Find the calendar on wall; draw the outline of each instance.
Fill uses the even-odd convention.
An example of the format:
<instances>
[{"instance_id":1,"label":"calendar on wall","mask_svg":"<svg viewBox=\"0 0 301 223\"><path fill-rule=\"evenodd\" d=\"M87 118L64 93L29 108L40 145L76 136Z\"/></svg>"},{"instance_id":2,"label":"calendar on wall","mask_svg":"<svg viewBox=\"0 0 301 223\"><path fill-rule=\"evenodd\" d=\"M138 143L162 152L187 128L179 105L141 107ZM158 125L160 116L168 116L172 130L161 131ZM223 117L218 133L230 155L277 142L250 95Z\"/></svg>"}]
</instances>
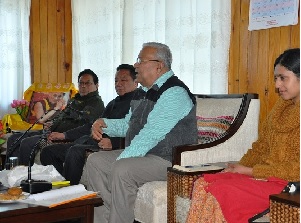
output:
<instances>
[{"instance_id":1,"label":"calendar on wall","mask_svg":"<svg viewBox=\"0 0 301 223\"><path fill-rule=\"evenodd\" d=\"M299 0L250 0L249 19L249 25L248 30L252 31L253 30L266 29L274 27L286 26L290 25L294 25L298 23L298 10Z\"/></svg>"}]
</instances>

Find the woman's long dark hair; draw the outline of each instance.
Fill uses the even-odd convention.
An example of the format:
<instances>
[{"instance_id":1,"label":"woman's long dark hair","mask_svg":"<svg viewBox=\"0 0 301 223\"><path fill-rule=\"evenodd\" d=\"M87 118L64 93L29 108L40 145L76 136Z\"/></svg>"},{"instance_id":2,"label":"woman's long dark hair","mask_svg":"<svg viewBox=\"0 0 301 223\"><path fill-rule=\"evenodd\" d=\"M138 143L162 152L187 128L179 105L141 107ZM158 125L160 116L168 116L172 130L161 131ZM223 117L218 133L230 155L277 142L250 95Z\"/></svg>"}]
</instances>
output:
<instances>
[{"instance_id":1,"label":"woman's long dark hair","mask_svg":"<svg viewBox=\"0 0 301 223\"><path fill-rule=\"evenodd\" d=\"M290 71L292 71L299 79L300 75L300 48L293 48L295 49L290 49L286 50L276 59L274 64L274 68L279 64L283 66Z\"/></svg>"}]
</instances>

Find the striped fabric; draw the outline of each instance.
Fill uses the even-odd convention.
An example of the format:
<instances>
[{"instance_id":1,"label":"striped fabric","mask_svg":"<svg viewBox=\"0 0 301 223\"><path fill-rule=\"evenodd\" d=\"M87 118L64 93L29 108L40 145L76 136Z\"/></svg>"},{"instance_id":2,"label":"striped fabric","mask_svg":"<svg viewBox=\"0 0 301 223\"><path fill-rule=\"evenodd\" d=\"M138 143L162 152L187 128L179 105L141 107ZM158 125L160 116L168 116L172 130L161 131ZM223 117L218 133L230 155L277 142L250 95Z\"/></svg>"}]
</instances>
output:
<instances>
[{"instance_id":1,"label":"striped fabric","mask_svg":"<svg viewBox=\"0 0 301 223\"><path fill-rule=\"evenodd\" d=\"M198 141L201 145L202 144L214 141L222 136L230 126L234 119L234 117L232 116L227 116L209 117L205 117L197 116L198 136Z\"/></svg>"}]
</instances>

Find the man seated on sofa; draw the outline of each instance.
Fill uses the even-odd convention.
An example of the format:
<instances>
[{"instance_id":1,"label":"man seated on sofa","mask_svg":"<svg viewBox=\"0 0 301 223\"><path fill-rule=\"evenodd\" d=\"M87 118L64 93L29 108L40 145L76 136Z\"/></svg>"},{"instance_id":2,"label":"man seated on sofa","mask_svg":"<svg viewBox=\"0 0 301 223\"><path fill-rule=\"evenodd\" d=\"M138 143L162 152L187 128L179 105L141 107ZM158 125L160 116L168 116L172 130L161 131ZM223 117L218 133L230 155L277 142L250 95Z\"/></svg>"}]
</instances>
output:
<instances>
[{"instance_id":1,"label":"man seated on sofa","mask_svg":"<svg viewBox=\"0 0 301 223\"><path fill-rule=\"evenodd\" d=\"M123 142L123 138L117 137L106 137L99 143L90 137L92 123L87 123L87 124L67 131L63 133L53 132L48 137L49 140L69 140L74 141L74 143L66 144L53 144L43 148L40 157L42 165L52 165L73 185L78 184L81 178L82 173L86 157L86 149L98 151L100 148L104 150L109 150L120 149L121 147L120 143ZM101 117L113 119L124 118L128 112L130 107L130 103L133 97L142 97L145 95L143 90L137 89L136 74L135 69L132 65L126 64L121 64L117 69L115 76L115 89L118 96L108 103Z\"/></svg>"},{"instance_id":2,"label":"man seated on sofa","mask_svg":"<svg viewBox=\"0 0 301 223\"><path fill-rule=\"evenodd\" d=\"M124 119L113 119L101 118L94 122L92 128L92 132L93 138L101 142L105 133L110 136L125 136L125 150L105 151L101 150L90 155L87 160L87 164L88 190L98 191L104 202L104 205L95 209L95 222L107 222L111 223L134 222L134 204L136 199L138 188L144 184L151 181L166 181L167 177L167 173L166 169L171 166L172 147L179 145L197 143L196 106L196 100L194 96L183 82L176 77L171 69L172 55L169 47L164 44L154 42L144 43L134 66L137 72L137 82L141 84L146 94L143 99L132 99L130 110Z\"/></svg>"},{"instance_id":3,"label":"man seated on sofa","mask_svg":"<svg viewBox=\"0 0 301 223\"><path fill-rule=\"evenodd\" d=\"M25 135L20 141L13 145L18 138L22 135L22 133L14 134L8 138L8 156L19 156L19 165L28 165L31 152L36 145L38 150L39 145L37 145L43 137L47 137L46 133L50 131L63 132L68 130L82 125L88 122L91 122L99 117L102 113L104 109L104 104L98 92L98 77L93 71L89 69L85 69L79 73L78 78L78 84L79 92L70 101L64 110L56 112L44 125L44 130L37 132L30 132Z\"/></svg>"}]
</instances>

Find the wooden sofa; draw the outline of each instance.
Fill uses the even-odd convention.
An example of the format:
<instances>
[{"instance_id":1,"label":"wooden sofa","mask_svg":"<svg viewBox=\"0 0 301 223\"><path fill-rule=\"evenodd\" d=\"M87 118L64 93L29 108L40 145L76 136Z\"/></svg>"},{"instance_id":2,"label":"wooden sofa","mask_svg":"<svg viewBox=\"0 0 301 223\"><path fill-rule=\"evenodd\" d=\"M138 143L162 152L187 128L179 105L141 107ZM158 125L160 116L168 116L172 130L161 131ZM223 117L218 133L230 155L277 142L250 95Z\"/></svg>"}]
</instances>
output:
<instances>
[{"instance_id":1,"label":"wooden sofa","mask_svg":"<svg viewBox=\"0 0 301 223\"><path fill-rule=\"evenodd\" d=\"M238 161L251 146L252 142L256 141L258 134L259 110L260 104L258 94L246 94L203 95L196 95L197 101L197 117L205 117L216 122L216 117L225 116L233 116L233 120L228 129L224 132L219 134L216 138L201 142L195 145L186 145L173 148L173 157L172 164L185 166L188 165L195 165L205 163L211 163L231 161ZM168 171L168 181L156 181L147 183L140 187L138 193L135 205L135 217L138 222L148 223L175 222L184 222L187 210L187 205L189 208L189 197L193 180L197 176L192 174L188 175L179 175L172 172ZM181 207L177 207L176 198L182 196L185 204L183 212ZM178 208L181 216L179 221L177 220L176 211ZM199 133L202 132L202 127L199 126ZM203 129L208 132L208 127Z\"/></svg>"}]
</instances>

